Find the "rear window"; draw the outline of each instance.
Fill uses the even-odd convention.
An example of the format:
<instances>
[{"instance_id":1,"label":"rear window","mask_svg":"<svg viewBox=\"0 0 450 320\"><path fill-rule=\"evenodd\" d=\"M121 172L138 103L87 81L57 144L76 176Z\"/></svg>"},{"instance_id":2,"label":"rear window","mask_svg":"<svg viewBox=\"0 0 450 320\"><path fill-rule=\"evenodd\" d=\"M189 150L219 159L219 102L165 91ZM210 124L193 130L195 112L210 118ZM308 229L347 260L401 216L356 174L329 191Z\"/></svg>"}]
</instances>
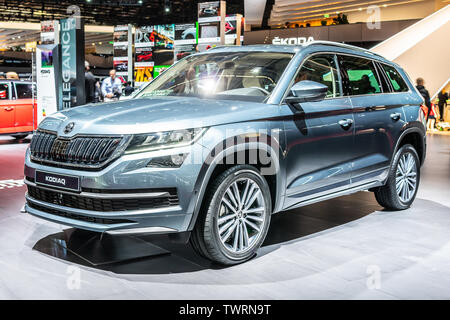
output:
<instances>
[{"instance_id":1,"label":"rear window","mask_svg":"<svg viewBox=\"0 0 450 320\"><path fill-rule=\"evenodd\" d=\"M409 90L409 89L406 83L402 77L397 70L393 67L383 64L382 65L382 66L388 77L393 88L394 92L404 92Z\"/></svg>"},{"instance_id":2,"label":"rear window","mask_svg":"<svg viewBox=\"0 0 450 320\"><path fill-rule=\"evenodd\" d=\"M347 56L341 56L342 61L342 65L348 76L349 83L352 95L361 95L368 94L381 93L381 89L380 82L378 78L374 63L370 60L365 59L363 58Z\"/></svg>"},{"instance_id":3,"label":"rear window","mask_svg":"<svg viewBox=\"0 0 450 320\"><path fill-rule=\"evenodd\" d=\"M17 97L19 99L28 99L32 98L32 86L31 84L23 83L16 83L16 87Z\"/></svg>"},{"instance_id":4,"label":"rear window","mask_svg":"<svg viewBox=\"0 0 450 320\"><path fill-rule=\"evenodd\" d=\"M9 84L5 83L0 83L0 100L4 100L9 99Z\"/></svg>"}]
</instances>

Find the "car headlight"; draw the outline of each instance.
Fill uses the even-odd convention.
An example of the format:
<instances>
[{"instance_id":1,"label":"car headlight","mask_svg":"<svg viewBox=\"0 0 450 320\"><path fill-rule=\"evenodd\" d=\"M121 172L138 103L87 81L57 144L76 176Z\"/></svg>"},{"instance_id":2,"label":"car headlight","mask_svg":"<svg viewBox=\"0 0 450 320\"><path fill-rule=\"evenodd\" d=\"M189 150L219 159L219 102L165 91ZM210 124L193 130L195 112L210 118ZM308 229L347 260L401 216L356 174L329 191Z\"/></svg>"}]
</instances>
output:
<instances>
[{"instance_id":1,"label":"car headlight","mask_svg":"<svg viewBox=\"0 0 450 320\"><path fill-rule=\"evenodd\" d=\"M189 129L160 132L145 134L134 135L125 151L125 154L130 154L135 153L152 151L162 149L172 148L186 146L192 144L200 138L206 130L206 128L195 128L193 129Z\"/></svg>"}]
</instances>

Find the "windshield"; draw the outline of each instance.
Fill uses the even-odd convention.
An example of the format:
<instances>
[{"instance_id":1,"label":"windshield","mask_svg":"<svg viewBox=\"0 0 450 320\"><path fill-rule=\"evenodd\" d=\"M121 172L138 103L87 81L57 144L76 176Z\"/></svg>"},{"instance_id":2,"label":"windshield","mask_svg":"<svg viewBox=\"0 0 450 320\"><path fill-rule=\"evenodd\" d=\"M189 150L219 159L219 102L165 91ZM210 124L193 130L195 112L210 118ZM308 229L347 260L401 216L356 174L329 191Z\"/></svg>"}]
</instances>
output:
<instances>
[{"instance_id":1,"label":"windshield","mask_svg":"<svg viewBox=\"0 0 450 320\"><path fill-rule=\"evenodd\" d=\"M165 96L169 95L184 96L216 97L222 99L227 99L258 101L263 101L270 95L293 55L289 53L257 52L221 52L196 55L190 56L180 61L156 78L135 96L141 98L152 96Z\"/></svg>"}]
</instances>

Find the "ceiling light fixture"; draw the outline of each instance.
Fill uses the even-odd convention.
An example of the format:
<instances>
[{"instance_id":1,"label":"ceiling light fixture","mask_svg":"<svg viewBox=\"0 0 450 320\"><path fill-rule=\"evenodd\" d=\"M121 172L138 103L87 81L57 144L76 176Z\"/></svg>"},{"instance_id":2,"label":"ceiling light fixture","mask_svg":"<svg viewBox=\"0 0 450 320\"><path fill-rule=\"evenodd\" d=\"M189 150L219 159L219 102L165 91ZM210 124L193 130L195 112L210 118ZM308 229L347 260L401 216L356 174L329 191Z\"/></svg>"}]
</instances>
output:
<instances>
[{"instance_id":1,"label":"ceiling light fixture","mask_svg":"<svg viewBox=\"0 0 450 320\"><path fill-rule=\"evenodd\" d=\"M169 0L165 0L164 5L164 10L165 14L169 14L171 11L171 1Z\"/></svg>"}]
</instances>

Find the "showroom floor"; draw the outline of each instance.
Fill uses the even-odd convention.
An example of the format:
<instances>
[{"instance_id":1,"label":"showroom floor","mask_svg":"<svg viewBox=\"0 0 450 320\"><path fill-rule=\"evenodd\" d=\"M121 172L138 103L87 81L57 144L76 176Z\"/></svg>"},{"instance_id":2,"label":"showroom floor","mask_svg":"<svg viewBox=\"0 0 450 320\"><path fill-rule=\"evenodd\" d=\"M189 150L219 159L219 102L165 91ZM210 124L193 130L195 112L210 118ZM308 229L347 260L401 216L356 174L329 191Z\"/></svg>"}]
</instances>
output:
<instances>
[{"instance_id":1,"label":"showroom floor","mask_svg":"<svg viewBox=\"0 0 450 320\"><path fill-rule=\"evenodd\" d=\"M25 189L21 182L23 175L23 155L29 140L18 143L7 137L0 137L0 299L307 299L450 299L450 135L429 135L427 159L422 171L422 180L417 198L412 208L402 212L383 211L370 192L363 192L290 211L274 216L267 240L255 259L241 265L225 268L215 266L196 256L188 246L168 243L163 236L144 238L172 253L165 255L106 265L92 266L57 243L73 230L47 222L20 212Z\"/></svg>"}]
</instances>

